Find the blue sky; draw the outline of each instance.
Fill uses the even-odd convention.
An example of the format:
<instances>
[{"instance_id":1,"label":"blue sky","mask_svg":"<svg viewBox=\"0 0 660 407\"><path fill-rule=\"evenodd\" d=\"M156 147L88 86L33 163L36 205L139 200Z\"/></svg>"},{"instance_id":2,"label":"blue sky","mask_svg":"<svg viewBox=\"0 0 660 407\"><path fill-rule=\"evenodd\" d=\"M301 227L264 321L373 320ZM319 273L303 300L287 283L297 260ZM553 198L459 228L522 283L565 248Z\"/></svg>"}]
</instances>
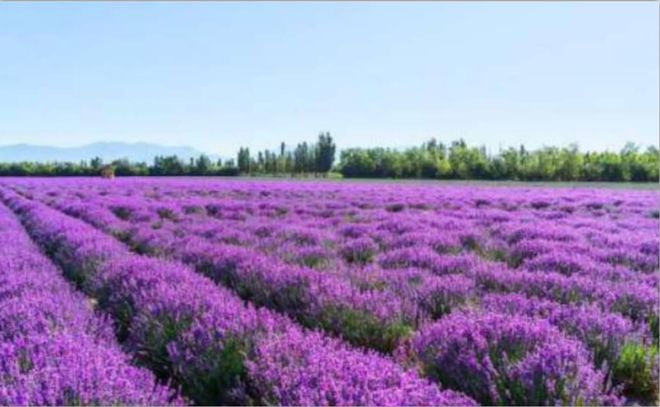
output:
<instances>
[{"instance_id":1,"label":"blue sky","mask_svg":"<svg viewBox=\"0 0 660 407\"><path fill-rule=\"evenodd\" d=\"M619 149L626 141L658 145L658 129L658 3L300 3L0 3L0 144L25 143L67 146L99 141L140 141L174 145L185 144L217 154L230 155L241 145L264 148L315 138L320 129L331 131L339 146L403 146L417 144L433 136L446 141L461 137L471 143L485 144L494 151L499 147L524 143L532 148L576 142L584 149Z\"/></svg>"}]
</instances>

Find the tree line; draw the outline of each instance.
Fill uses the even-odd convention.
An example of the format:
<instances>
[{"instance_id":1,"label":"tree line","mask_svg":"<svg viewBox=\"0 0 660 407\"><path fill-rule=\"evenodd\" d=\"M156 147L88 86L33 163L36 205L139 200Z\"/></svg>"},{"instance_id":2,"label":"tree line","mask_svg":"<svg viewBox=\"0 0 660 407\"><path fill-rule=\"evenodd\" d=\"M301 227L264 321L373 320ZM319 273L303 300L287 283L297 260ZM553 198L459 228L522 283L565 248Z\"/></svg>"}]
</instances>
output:
<instances>
[{"instance_id":1,"label":"tree line","mask_svg":"<svg viewBox=\"0 0 660 407\"><path fill-rule=\"evenodd\" d=\"M114 175L122 176L238 176L238 168L233 163L232 159L223 164L222 160L212 161L207 155L203 154L195 159L191 158L188 162L176 156L156 156L152 165L142 162L134 162L124 159L120 159L105 163L98 157L93 159L88 162L84 160L76 163L70 162L49 162L45 163L35 162L0 163L0 176L100 176L103 170L109 168Z\"/></svg>"},{"instance_id":2,"label":"tree line","mask_svg":"<svg viewBox=\"0 0 660 407\"><path fill-rule=\"evenodd\" d=\"M280 145L279 151L271 150L258 151L256 155L251 155L249 147L240 147L236 160L232 159L213 161L209 156L204 154L186 161L176 156L156 156L151 166L144 162L132 162L124 159L116 160L106 163L98 157L89 161L71 162L50 162L46 163L34 162L0 163L0 176L97 176L109 168L115 176L226 176L249 175L283 175L294 176L311 174L325 176L332 169L336 153L336 146L329 132L320 132L316 143L301 142L292 150L288 149L283 141Z\"/></svg>"},{"instance_id":3,"label":"tree line","mask_svg":"<svg viewBox=\"0 0 660 407\"><path fill-rule=\"evenodd\" d=\"M294 149L288 149L283 141L279 146L279 150L273 151L266 149L262 151L258 151L256 155L251 155L249 147L241 147L238 152L237 161L238 170L240 174L264 174L275 175L280 174L292 176L310 174L325 176L333 168L336 152L336 146L329 132L323 132L319 134L317 142L312 144L305 142L297 144Z\"/></svg>"},{"instance_id":4,"label":"tree line","mask_svg":"<svg viewBox=\"0 0 660 407\"><path fill-rule=\"evenodd\" d=\"M659 149L653 146L643 149L629 142L618 152L581 152L576 145L561 148L545 147L530 151L523 146L501 150L494 154L489 154L485 147L469 146L463 139L446 144L433 138L420 146L404 149L378 148L352 148L341 151L339 163L335 165L336 145L330 133L322 132L314 143L303 142L290 149L283 141L278 148L252 153L248 147L240 147L235 160L213 160L204 154L186 161L176 156L157 156L151 164L121 160L105 163L99 158L77 163L65 162L41 163L34 162L0 163L0 176L97 176L109 168L116 176L232 176L243 175L326 176L331 170L347 178L411 178L468 180L575 181L659 182Z\"/></svg>"},{"instance_id":5,"label":"tree line","mask_svg":"<svg viewBox=\"0 0 660 407\"><path fill-rule=\"evenodd\" d=\"M462 180L476 179L490 180L551 181L583 181L658 182L659 172L659 152L657 147L651 146L644 150L635 144L629 143L619 152L580 152L576 144L565 148L545 147L530 152L524 146L502 150L494 155L488 154L485 147L468 146L463 140L454 141L448 145L432 139L420 146L401 150L382 148L355 148L342 151L338 170L344 177L453 179Z\"/></svg>"}]
</instances>

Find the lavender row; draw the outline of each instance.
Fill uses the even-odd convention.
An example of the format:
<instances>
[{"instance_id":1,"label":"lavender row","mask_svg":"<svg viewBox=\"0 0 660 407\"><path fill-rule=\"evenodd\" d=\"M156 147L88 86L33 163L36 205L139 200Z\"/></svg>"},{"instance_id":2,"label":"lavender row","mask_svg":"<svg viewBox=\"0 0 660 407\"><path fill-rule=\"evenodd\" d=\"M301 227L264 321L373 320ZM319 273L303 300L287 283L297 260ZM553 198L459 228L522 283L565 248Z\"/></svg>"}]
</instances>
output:
<instances>
[{"instance_id":1,"label":"lavender row","mask_svg":"<svg viewBox=\"0 0 660 407\"><path fill-rule=\"evenodd\" d=\"M151 372L131 365L130 360L115 341L109 322L95 313L86 298L73 290L62 277L60 272L39 250L31 241L11 212L0 203L0 336L0 405L155 405L178 404L182 402L166 387L159 385Z\"/></svg>"},{"instance_id":2,"label":"lavender row","mask_svg":"<svg viewBox=\"0 0 660 407\"><path fill-rule=\"evenodd\" d=\"M547 273L546 279L552 280L555 274L576 278L572 280L593 281L599 287L597 293L617 291L624 286L628 287L620 297L613 300L607 294L602 301L608 306L613 304L615 310L622 312L636 320L642 320L649 323L655 333L657 325L657 301L652 301L658 286L658 273L635 272L623 267L602 264L575 253L580 248L573 243L553 249L552 241L542 240L535 244L520 245L516 247L516 251L529 259L522 269L526 275L537 273ZM439 237L419 232L401 235L397 246L389 245L390 251L378 257L380 265L388 269L393 268L420 267L441 275L449 273L462 273L474 267L478 262L468 256L441 256L438 252L452 247L445 236L445 244L441 244ZM342 255L357 260L371 257L376 250L372 238L361 237L351 241L342 248ZM186 236L199 233L194 229L202 229L204 234L211 233L216 226L211 220L201 218L196 222L176 223L175 233L181 233ZM530 240L519 240L530 228L515 230L516 242L533 242ZM649 256L657 258L657 245L655 251L650 249L651 245L641 245ZM295 254L297 250L288 250L285 244L280 251ZM547 233L553 229L544 226L538 230ZM431 241L433 249L419 245ZM396 248L403 242L412 242L401 248ZM359 270L352 275L360 275L365 270ZM163 230L172 224L165 222ZM601 283L602 279L612 283ZM210 224L205 228L198 225ZM309 252L314 253L316 249L312 248ZM637 305L645 309L637 310ZM559 277L560 281L568 280ZM184 227L179 226L184 223Z\"/></svg>"},{"instance_id":3,"label":"lavender row","mask_svg":"<svg viewBox=\"0 0 660 407\"><path fill-rule=\"evenodd\" d=\"M596 304L603 310L607 312L614 312L624 315L642 327L647 326L653 335L657 345L658 339L659 300L656 289L640 283L612 282L593 279L580 276L565 276L561 274L552 272L542 273L507 269L503 267L488 265L483 265L470 270L480 288L489 292L512 293L521 293L528 296L551 300L564 304Z\"/></svg>"},{"instance_id":4,"label":"lavender row","mask_svg":"<svg viewBox=\"0 0 660 407\"><path fill-rule=\"evenodd\" d=\"M112 225L125 237L145 239L147 249L159 249L164 257L181 250L179 258L187 253L186 243L213 251L217 247L246 256L265 254L264 262L322 260L313 266L318 272L345 279L362 290L383 290L405 299L418 297L419 307L427 301L426 289L437 276L458 287L466 281L464 302L446 310L443 299L435 311L442 320L422 328L414 338L409 357L435 379L448 373L476 379L484 371L493 373L493 359L509 358L506 347L475 347L460 338L473 332L455 328L456 324L489 325L482 321L494 318L495 332L479 329L481 341L512 343L512 339L504 335L508 325L496 321L515 318L510 329L526 338L514 346L517 360L500 363L496 374L483 378L480 385L464 388L450 377L444 380L483 402L538 403L544 393L552 403L616 403L619 389L635 403L653 404L657 398L657 343L658 320L657 219L648 213L658 202L650 193L578 191L516 190L516 194L491 190L427 189L274 183L155 182L134 181L121 183L61 183L58 188L26 188L41 200L51 201L64 210L74 214L81 199L85 219L103 228ZM489 354L461 366L445 347L465 348L465 354ZM533 354L558 363L540 366L526 357ZM560 352L554 354L542 337L547 336ZM567 383L552 379L567 375L575 378ZM496 390L479 393L478 389L493 385ZM534 334L538 320L541 334ZM534 383L546 383L536 390Z\"/></svg>"},{"instance_id":5,"label":"lavender row","mask_svg":"<svg viewBox=\"0 0 660 407\"><path fill-rule=\"evenodd\" d=\"M263 219L268 218L275 222L285 220L295 214L296 219L313 220L313 227L331 227L341 216L352 217L380 225L374 230L380 234L389 231L390 225L396 231L434 227L445 232L452 228L466 229L470 227L511 224L514 236L519 235L514 225L518 225L536 236L547 238L572 239L573 244L577 244L576 237L598 247L604 243L617 246L616 254L601 250L595 257L602 262L611 261L629 263L633 266L638 260L644 269L657 270L657 245L645 240L650 237L645 231L654 232L652 219L636 217L634 222L623 217L631 215L624 200L613 200L612 207L616 207L618 212L612 212L613 219L593 218L597 213L591 211L578 218L574 212L566 213L570 216L557 220L544 220L543 215L557 202L556 198L543 204L534 199L532 208L542 209L524 212L531 218L526 219L514 210L517 206L509 206L511 198L501 210L491 205L484 205L488 198L475 200L479 203L476 208L472 208L472 202L461 202L461 197L452 196L453 205L448 208L446 203L439 203L437 197L424 203L402 202L402 212L392 212L385 210L393 206L385 202L381 204L386 209L376 210L383 198L378 196L378 201L367 204L354 198L345 203L337 199L321 201L323 210L317 211L310 210L309 206L316 204L315 199L305 199L301 204L295 200L298 194L294 191L294 198L277 202L278 194L269 192L265 201L253 193L249 195L250 200L244 199L249 191L227 191L223 198L233 192L237 194L235 202L215 202L210 198L186 198L186 194L191 195L197 191L181 193L176 189L159 189L159 194L150 194L147 188L136 190L138 194L147 193L157 201L163 215L178 216L188 211L194 212L200 209L204 212L220 218L231 226L231 221L242 221L257 216ZM587 202L589 208L608 203ZM179 206L168 203L173 199L184 202ZM633 253L634 257L626 259L623 252ZM547 230L557 230L555 234L542 233ZM612 230L616 230L617 236L612 238ZM551 227L560 221L562 226ZM448 220L439 222L438 216ZM537 226L532 220L543 222ZM272 212L283 216L270 216ZM472 234L478 237L481 231ZM584 240L579 236L586 233ZM398 200L406 200L405 195ZM254 190L259 191L258 185Z\"/></svg>"},{"instance_id":6,"label":"lavender row","mask_svg":"<svg viewBox=\"0 0 660 407\"><path fill-rule=\"evenodd\" d=\"M579 341L566 337L546 320L496 313L466 313L458 312L424 328L415 338L412 344L412 355L420 360L427 374L469 394L484 405L614 405L623 403L624 399L619 397L618 390L607 387L604 372L593 368L588 352Z\"/></svg>"},{"instance_id":7,"label":"lavender row","mask_svg":"<svg viewBox=\"0 0 660 407\"><path fill-rule=\"evenodd\" d=\"M614 373L619 374L613 378L616 383L627 385L626 393L630 395L629 377L621 373L621 369L613 370L624 348L631 339L635 343L643 343L641 339L649 330L635 328L630 320L617 314L603 313L599 307L563 306L557 302L544 301L545 311L530 315L537 317L545 313L553 315L547 317L553 325L557 325L570 335L587 345L587 349L568 340L572 344L567 348L580 350L568 354L568 360L575 359L580 363L579 370L589 377L585 383L580 382L575 394L563 394L564 390L548 397L557 397L552 401L567 404L573 404L579 401L581 397L588 397L589 402L613 402L618 399L612 394L608 395L601 382ZM387 267L409 264L431 268L437 273L457 272L468 273L477 267L479 259L457 256L438 260L433 253L420 257L421 253L406 249L392 252L381 262ZM67 209L77 208L78 216L82 212L85 217L109 230L116 229L122 222L111 216L101 208L97 208L95 214L105 216L91 216L91 205L77 204L66 204ZM413 276L417 279L424 275L419 269L400 270L395 268L392 275L404 279ZM491 404L497 402L537 404L539 399L482 399L482 401ZM560 377L568 372L561 369L557 372L536 372L544 377ZM177 250L177 245L159 248L168 253ZM588 381L592 392L585 395L579 392L588 388ZM605 372L593 370L592 363L598 367L602 367ZM162 235L167 228L165 224L157 233ZM445 377L442 379L457 386L450 378ZM461 276L449 274L449 277L460 280ZM483 304L487 308L494 306L492 302ZM505 312L505 308L499 308L497 312ZM419 354L425 354L422 350L418 349ZM189 242L191 237L184 234ZM208 245L207 251L214 250ZM520 308L518 312L524 312L524 308ZM438 376L429 371L430 376ZM104 221L99 221L105 217L109 217ZM170 232L170 238L176 232ZM181 238L180 244L186 244ZM656 359L648 361L653 364ZM561 338L555 334L554 338ZM377 270L381 273L385 270ZM476 397L482 397L471 393Z\"/></svg>"},{"instance_id":8,"label":"lavender row","mask_svg":"<svg viewBox=\"0 0 660 407\"><path fill-rule=\"evenodd\" d=\"M549 270L543 273L509 270L505 267L483 267L485 263L471 256L440 256L431 249L410 247L391 251L380 258L380 264L387 269L396 268L388 275L395 276L400 281L405 281L406 271L400 272L400 268L413 267L431 270L435 274L462 274L474 277L481 289L488 291L521 292L564 303L597 302L603 309L621 313L640 323L649 325L657 340L658 300L656 289L642 283L599 281L581 275L567 276ZM223 265L225 269L241 267L243 259L259 259L264 257L247 249L216 244L212 246L185 233L177 235L176 229L171 232L166 225L156 230L143 226L131 237L151 249L175 255L184 260L197 262L205 258L221 255L239 257L229 265ZM431 295L422 294L424 304L430 305L432 314L437 309L463 303L474 294L474 281L463 276L461 283L456 285L440 284L438 290L432 291L433 284L423 286ZM97 223L103 219L105 229L129 227L107 213L99 217L104 210L100 208L85 214L93 204L72 205L68 203L62 208ZM363 283L373 275L382 276L384 271L370 272L362 269ZM263 260L264 268L273 263ZM454 297L453 301L441 301L448 297ZM419 271L414 271L415 276L424 275ZM376 282L384 283L381 276ZM448 291L447 287L457 288Z\"/></svg>"},{"instance_id":9,"label":"lavender row","mask_svg":"<svg viewBox=\"0 0 660 407\"><path fill-rule=\"evenodd\" d=\"M178 234L165 228L155 230L148 226L132 226L124 224L93 203L80 202L76 204L59 205L63 211L86 220L107 232L120 235L140 252L178 260L191 265L212 279L229 287L240 296L257 304L287 314L309 328L318 328L337 335L354 344L383 351L392 351L402 338L409 335L413 327L420 318L416 304L401 298L393 292L358 288L340 276L324 273L302 267L295 267L276 261L252 249L229 245L215 244L195 236ZM438 291L444 289L443 285L438 287Z\"/></svg>"},{"instance_id":10,"label":"lavender row","mask_svg":"<svg viewBox=\"0 0 660 407\"><path fill-rule=\"evenodd\" d=\"M333 200L307 199L300 203L293 200L274 201L276 194L268 193L266 201L252 194L248 196L257 202L248 201L241 195L230 201L232 189L219 201L208 198L183 198L197 191L193 190L182 193L174 189L158 189L158 195L145 190L130 191L134 202L127 198L117 204L114 209L133 219L142 217L142 221L154 221L160 218L185 221L188 211L194 216L199 211L208 215L207 220L222 219L223 228L205 229L217 239L269 248L275 254L287 254L288 250L280 250L291 240L324 238L332 243L340 243L337 238L345 234L376 240L384 251L414 244L432 244L435 249L460 249L461 245L473 246L480 255L502 257L517 267L521 262L526 269L543 271L552 270L566 274L578 273L618 280L636 279L649 282L657 287L658 249L654 220L632 215L625 200L613 200L611 207L616 208L607 219L603 216L597 219L593 210L579 216L572 212L565 218L548 220L543 216L556 202L533 201L532 211L511 211L522 204L514 201L514 206L503 206L506 210L483 204L489 199L480 199L478 207L461 207L460 196L455 205L459 210L431 201L425 207L418 203L382 204L385 208L378 209L378 204L365 206L364 200L346 203ZM310 248L310 255L295 260L333 262L332 254L318 246ZM142 193L150 201L158 215L153 220L153 213L144 212L145 199L139 199ZM562 244L569 244L575 254L556 257L555 253L567 250ZM284 232L281 236L261 236L274 229ZM110 189L102 193L123 197L120 190ZM386 208L402 204L402 211L390 212ZM586 205L590 208L609 204L590 201ZM325 210L313 211L309 207L320 203ZM253 231L251 219L260 219ZM295 221L290 226L286 219L295 217ZM638 270L649 274L645 276L636 275ZM248 233L243 231L258 233L258 239ZM342 222L343 217L350 218L352 222ZM539 259L531 259L539 253Z\"/></svg>"},{"instance_id":11,"label":"lavender row","mask_svg":"<svg viewBox=\"0 0 660 407\"><path fill-rule=\"evenodd\" d=\"M74 281L117 320L120 336L141 362L162 378L168 378L182 387L183 393L199 404L256 403L301 405L357 405L366 404L389 405L456 405L473 404L472 400L458 393L443 391L410 371L405 371L392 361L373 353L353 350L340 342L324 337L317 333L305 333L285 318L247 306L238 298L182 265L129 254L120 243L85 224L39 204L3 191L4 198L19 215L33 236L68 272Z\"/></svg>"},{"instance_id":12,"label":"lavender row","mask_svg":"<svg viewBox=\"0 0 660 407\"><path fill-rule=\"evenodd\" d=\"M615 309L637 320L648 322L654 329L657 325L657 301L653 292L657 289L657 273L649 274L650 280L635 278L636 274L623 269L604 272L602 267L595 265L591 267L568 253L568 247L560 247L562 255L539 256L533 260L533 266L523 269L527 272L521 274L524 282L533 279L532 274L542 272L549 275L539 277L542 293L533 290L534 287L525 287L529 292L547 296L563 302L591 300L604 293L601 299L608 308L612 304ZM387 267L397 267L420 266L433 269L439 267L444 272L447 268L443 263L455 264L459 259L443 258L431 251L412 247L391 251L384 256L380 263ZM525 236L535 237L540 234L546 239L555 239L559 242L571 238L571 234L561 234L547 224L537 229L523 228L515 228L508 234L514 242L519 242ZM594 280L588 275L570 275L566 278L554 274L563 274L572 269L592 269L611 277L616 284L602 284L600 279ZM494 283L507 279L507 273L498 273L500 278L482 279L488 289ZM540 250L541 244L526 248L528 253ZM564 293L561 289L562 284L568 287L568 293ZM643 241L642 248L654 246ZM621 287L625 287L622 294L616 293ZM654 255L653 250L648 249L649 255ZM543 207L538 201L534 206ZM575 252L576 247L573 242L571 246ZM522 278L513 278L514 283ZM502 225L501 230L508 230ZM508 289L501 284L501 289ZM616 298L612 299L611 291ZM596 288L594 296L592 288ZM629 282L634 282L631 288ZM651 288L644 288L645 284Z\"/></svg>"},{"instance_id":13,"label":"lavender row","mask_svg":"<svg viewBox=\"0 0 660 407\"><path fill-rule=\"evenodd\" d=\"M338 276L348 281L362 292L378 291L391 293L402 300L403 315L416 326L430 318L437 318L466 303L476 294L474 281L468 277L456 275L474 259L470 255L444 258L435 253L432 259L433 265L429 271L414 267L418 264L403 264L405 269L391 269L396 265L385 256L380 261L383 267L363 261L377 250L372 239L360 238L347 242L340 250L343 257L356 264L351 268L334 261L320 271L334 276L323 276L327 281ZM282 264L278 257L266 257L263 250L257 250L260 245L278 247L267 251L275 250L284 257L302 258L308 261L326 256L325 249L321 247L329 242L317 234L305 229L292 227L282 230L296 244L286 245L277 239L271 240L267 238L279 230L268 224L254 223L251 227L261 242L253 246L242 244L232 244L213 238L219 228L228 228L223 223L205 216L187 218L178 222L162 222L156 231L140 218L153 219L155 214L163 211L163 207L150 208L148 204L134 204L133 209L141 208L139 219L132 219L133 228L118 219L113 219L102 207L92 208L98 204L93 200L77 203L69 201L57 206L61 209L82 217L106 230L139 231L130 235L144 250L171 255L184 259L190 258L184 251L194 246L205 247L201 256L214 250L239 252L254 262L258 259L276 269L300 269ZM169 211L180 210L177 206L169 204ZM305 270L310 275L317 275L319 271ZM390 302L387 307L391 309L398 304ZM114 206L127 209L126 203ZM112 209L117 200L106 206ZM214 243L212 248L206 241ZM436 241L439 247L446 247ZM244 246L236 249L230 246Z\"/></svg>"},{"instance_id":14,"label":"lavender row","mask_svg":"<svg viewBox=\"0 0 660 407\"><path fill-rule=\"evenodd\" d=\"M604 313L595 305L562 305L552 301L526 297L519 294L489 294L483 300L481 305L484 310L515 316L531 317L545 320L586 345L596 366L602 369L614 386L619 386L624 394L641 402L655 403L657 397L660 362L656 345L654 346L648 330L636 326L628 319L616 313ZM641 357L630 358L631 353L637 354Z\"/></svg>"},{"instance_id":15,"label":"lavender row","mask_svg":"<svg viewBox=\"0 0 660 407\"><path fill-rule=\"evenodd\" d=\"M658 242L650 241L648 233L639 231L640 224L625 224L620 220L609 229L601 227L603 223L583 222L576 225L566 219L560 227L557 222L540 219L519 219L502 210L484 209L474 210L466 209L453 214L435 212L429 217L426 212L396 213L370 211L370 216L359 223L342 224L338 218L355 214L349 210L338 211L331 217L310 218L313 227L303 226L307 221L299 222L304 216L297 218L294 225L288 225L284 218L268 216L268 205L244 202L237 208L226 203L214 203L209 199L186 200L177 203L163 199L122 198L109 204L116 213L136 221L154 223L164 219L163 223L170 219L187 226L189 231L231 244L254 246L291 261L329 269L337 268L337 259L345 258L349 263L368 261L380 250L386 252L394 249L423 246L431 248L441 254L458 250L464 245L480 255L506 261L512 265L530 271L550 271L570 275L574 274L617 281L636 281L658 287ZM196 217L203 218L205 222L188 222ZM326 242L338 247L329 249ZM360 238L361 242L352 242L355 237ZM218 216L223 222L213 222ZM616 237L612 236L611 230L616 230ZM280 204L278 210L287 206Z\"/></svg>"}]
</instances>

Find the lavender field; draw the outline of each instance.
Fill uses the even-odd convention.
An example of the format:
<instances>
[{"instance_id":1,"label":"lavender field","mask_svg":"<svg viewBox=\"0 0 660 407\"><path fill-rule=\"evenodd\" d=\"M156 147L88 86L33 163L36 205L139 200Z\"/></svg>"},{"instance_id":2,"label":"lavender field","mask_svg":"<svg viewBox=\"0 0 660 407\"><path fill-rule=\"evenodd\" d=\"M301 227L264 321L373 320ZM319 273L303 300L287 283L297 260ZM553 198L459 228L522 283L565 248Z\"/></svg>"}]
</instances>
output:
<instances>
[{"instance_id":1,"label":"lavender field","mask_svg":"<svg viewBox=\"0 0 660 407\"><path fill-rule=\"evenodd\" d=\"M473 186L420 184L121 178L116 180L63 178L55 179L2 179L0 190L0 405L84 404L159 405L165 404L358 405L652 405L658 404L659 234L660 197L657 190Z\"/></svg>"}]
</instances>

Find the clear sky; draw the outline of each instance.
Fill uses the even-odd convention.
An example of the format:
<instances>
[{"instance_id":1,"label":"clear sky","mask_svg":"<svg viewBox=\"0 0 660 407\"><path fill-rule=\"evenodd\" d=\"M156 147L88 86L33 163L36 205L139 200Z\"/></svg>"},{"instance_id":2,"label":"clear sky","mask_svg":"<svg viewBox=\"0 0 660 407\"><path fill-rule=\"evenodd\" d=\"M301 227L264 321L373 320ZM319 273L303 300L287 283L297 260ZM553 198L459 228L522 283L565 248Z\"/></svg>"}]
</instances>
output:
<instances>
[{"instance_id":1,"label":"clear sky","mask_svg":"<svg viewBox=\"0 0 660 407\"><path fill-rule=\"evenodd\" d=\"M232 155L240 144L258 148L275 148L282 139L289 143L314 139L320 130L330 130L339 146L404 146L418 144L434 135L444 141L462 137L470 143L485 144L493 149L523 142L532 148L578 142L582 149L619 149L626 141L657 145L659 129L658 3L315 3L0 3L0 144L23 143L69 146L99 141L139 141L192 146L215 154Z\"/></svg>"}]
</instances>

